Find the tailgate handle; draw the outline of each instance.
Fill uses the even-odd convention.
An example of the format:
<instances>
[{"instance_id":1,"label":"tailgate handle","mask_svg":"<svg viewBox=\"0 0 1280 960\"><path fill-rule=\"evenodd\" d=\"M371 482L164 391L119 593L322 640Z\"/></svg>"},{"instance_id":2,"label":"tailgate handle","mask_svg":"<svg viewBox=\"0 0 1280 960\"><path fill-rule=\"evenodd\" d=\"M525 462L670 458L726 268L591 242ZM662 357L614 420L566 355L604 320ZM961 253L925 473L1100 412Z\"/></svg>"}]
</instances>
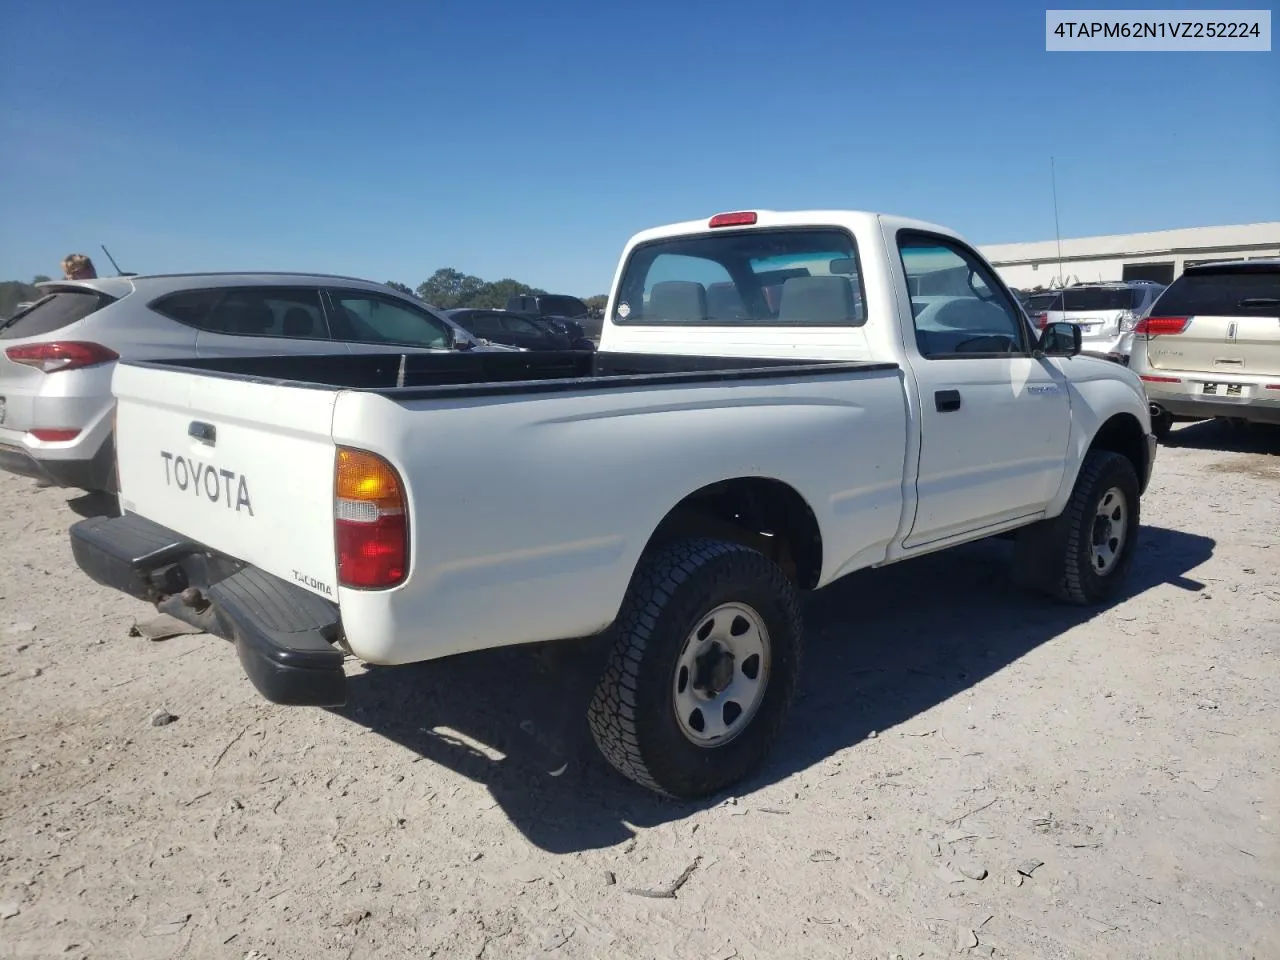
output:
<instances>
[{"instance_id":1,"label":"tailgate handle","mask_svg":"<svg viewBox=\"0 0 1280 960\"><path fill-rule=\"evenodd\" d=\"M935 392L935 407L938 412L952 412L961 409L961 396L958 390L940 390Z\"/></svg>"},{"instance_id":2,"label":"tailgate handle","mask_svg":"<svg viewBox=\"0 0 1280 960\"><path fill-rule=\"evenodd\" d=\"M216 445L216 428L211 424L198 421L194 421L189 424L188 433L190 437L202 442L212 445Z\"/></svg>"}]
</instances>

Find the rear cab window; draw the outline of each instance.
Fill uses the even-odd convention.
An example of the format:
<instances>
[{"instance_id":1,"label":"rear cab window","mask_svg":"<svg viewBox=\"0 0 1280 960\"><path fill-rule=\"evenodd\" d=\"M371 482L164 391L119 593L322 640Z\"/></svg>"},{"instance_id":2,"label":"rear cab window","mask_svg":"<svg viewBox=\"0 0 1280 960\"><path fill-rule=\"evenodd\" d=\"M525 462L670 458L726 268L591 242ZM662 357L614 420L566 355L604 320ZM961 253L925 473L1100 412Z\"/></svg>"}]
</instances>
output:
<instances>
[{"instance_id":1,"label":"rear cab window","mask_svg":"<svg viewBox=\"0 0 1280 960\"><path fill-rule=\"evenodd\" d=\"M1280 317L1280 265L1260 265L1252 268L1234 268L1202 270L1184 274L1168 287L1152 307L1151 316L1175 316Z\"/></svg>"},{"instance_id":2,"label":"rear cab window","mask_svg":"<svg viewBox=\"0 0 1280 960\"><path fill-rule=\"evenodd\" d=\"M66 288L53 290L7 321L0 321L0 339L18 339L50 334L81 320L115 300L109 295L88 288Z\"/></svg>"},{"instance_id":3,"label":"rear cab window","mask_svg":"<svg viewBox=\"0 0 1280 960\"><path fill-rule=\"evenodd\" d=\"M624 325L862 326L866 322L865 297L856 242L847 231L830 228L781 228L722 232L656 240L636 246L629 257L620 284L612 323Z\"/></svg>"}]
</instances>

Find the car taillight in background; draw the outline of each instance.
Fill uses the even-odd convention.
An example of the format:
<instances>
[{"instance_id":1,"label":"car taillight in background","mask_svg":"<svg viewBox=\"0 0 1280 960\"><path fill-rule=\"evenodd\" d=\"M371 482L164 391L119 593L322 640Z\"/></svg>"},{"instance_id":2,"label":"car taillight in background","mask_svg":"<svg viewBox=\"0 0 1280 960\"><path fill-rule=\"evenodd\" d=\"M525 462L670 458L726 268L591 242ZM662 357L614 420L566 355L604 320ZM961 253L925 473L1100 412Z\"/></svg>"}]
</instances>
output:
<instances>
[{"instance_id":1,"label":"car taillight in background","mask_svg":"<svg viewBox=\"0 0 1280 960\"><path fill-rule=\"evenodd\" d=\"M1134 329L1135 335L1144 336L1160 336L1177 335L1183 333L1189 324L1191 318L1185 317L1149 317L1139 320Z\"/></svg>"},{"instance_id":2,"label":"car taillight in background","mask_svg":"<svg viewBox=\"0 0 1280 960\"><path fill-rule=\"evenodd\" d=\"M1125 310L1120 313L1118 317L1118 328L1120 332L1129 332L1133 330L1139 322L1139 315L1129 310Z\"/></svg>"},{"instance_id":3,"label":"car taillight in background","mask_svg":"<svg viewBox=\"0 0 1280 960\"><path fill-rule=\"evenodd\" d=\"M67 442L74 439L80 435L81 430L77 428L33 428L28 431L29 435L38 440L45 442Z\"/></svg>"},{"instance_id":4,"label":"car taillight in background","mask_svg":"<svg viewBox=\"0 0 1280 960\"><path fill-rule=\"evenodd\" d=\"M1048 324L1048 312L1042 312L1035 314L1034 321L1037 328L1043 330Z\"/></svg>"},{"instance_id":5,"label":"car taillight in background","mask_svg":"<svg viewBox=\"0 0 1280 960\"><path fill-rule=\"evenodd\" d=\"M408 562L408 519L403 485L395 469L383 458L365 451L339 447L335 466L335 537L339 581L343 586L361 589L383 589L395 586L406 578Z\"/></svg>"},{"instance_id":6,"label":"car taillight in background","mask_svg":"<svg viewBox=\"0 0 1280 960\"><path fill-rule=\"evenodd\" d=\"M77 341L52 341L11 347L5 350L6 357L12 362L36 368L45 373L79 369L117 360L119 355L109 348L97 343Z\"/></svg>"}]
</instances>

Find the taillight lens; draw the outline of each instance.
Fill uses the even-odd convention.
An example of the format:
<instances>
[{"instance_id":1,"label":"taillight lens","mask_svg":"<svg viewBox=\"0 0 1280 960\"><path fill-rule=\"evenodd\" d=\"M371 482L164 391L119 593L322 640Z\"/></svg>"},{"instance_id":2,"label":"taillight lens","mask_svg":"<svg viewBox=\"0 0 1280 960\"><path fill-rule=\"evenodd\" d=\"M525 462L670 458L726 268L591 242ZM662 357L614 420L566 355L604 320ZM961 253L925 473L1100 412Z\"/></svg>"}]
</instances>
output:
<instances>
[{"instance_id":1,"label":"taillight lens","mask_svg":"<svg viewBox=\"0 0 1280 960\"><path fill-rule=\"evenodd\" d=\"M1043 329L1047 326L1048 320L1048 316L1047 312L1040 312L1035 317L1035 324L1039 329Z\"/></svg>"},{"instance_id":2,"label":"taillight lens","mask_svg":"<svg viewBox=\"0 0 1280 960\"><path fill-rule=\"evenodd\" d=\"M1177 335L1183 333L1189 324L1191 318L1183 317L1147 317L1138 321L1133 331L1136 335L1147 336L1158 336Z\"/></svg>"},{"instance_id":3,"label":"taillight lens","mask_svg":"<svg viewBox=\"0 0 1280 960\"><path fill-rule=\"evenodd\" d=\"M1145 382L1160 383L1181 383L1181 379L1176 377L1161 376L1153 375L1140 375L1140 380Z\"/></svg>"},{"instance_id":4,"label":"taillight lens","mask_svg":"<svg viewBox=\"0 0 1280 960\"><path fill-rule=\"evenodd\" d=\"M717 228L731 226L755 225L759 219L757 213L753 211L738 211L736 212L724 213L713 216L708 223L709 228Z\"/></svg>"},{"instance_id":5,"label":"taillight lens","mask_svg":"<svg viewBox=\"0 0 1280 960\"><path fill-rule=\"evenodd\" d=\"M53 341L9 347L5 352L7 358L12 362L37 368L46 373L79 369L117 360L119 355L109 348L97 343L77 341Z\"/></svg>"},{"instance_id":6,"label":"taillight lens","mask_svg":"<svg viewBox=\"0 0 1280 960\"><path fill-rule=\"evenodd\" d=\"M35 428L28 431L30 435L39 440L46 442L66 442L74 439L80 435L81 430L76 428Z\"/></svg>"},{"instance_id":7,"label":"taillight lens","mask_svg":"<svg viewBox=\"0 0 1280 960\"><path fill-rule=\"evenodd\" d=\"M408 564L408 521L403 486L396 471L386 460L369 452L347 448L338 448L335 469L335 535L339 581L343 586L364 589L385 589L401 583L406 576Z\"/></svg>"}]
</instances>

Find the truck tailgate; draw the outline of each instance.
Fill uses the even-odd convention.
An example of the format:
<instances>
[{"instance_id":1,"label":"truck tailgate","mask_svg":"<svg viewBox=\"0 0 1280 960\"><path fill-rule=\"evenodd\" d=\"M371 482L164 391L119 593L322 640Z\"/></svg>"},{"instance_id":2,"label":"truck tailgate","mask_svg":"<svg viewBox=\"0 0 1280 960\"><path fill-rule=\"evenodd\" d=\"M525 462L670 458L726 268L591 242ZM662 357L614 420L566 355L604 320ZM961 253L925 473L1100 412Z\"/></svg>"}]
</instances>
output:
<instances>
[{"instance_id":1,"label":"truck tailgate","mask_svg":"<svg viewBox=\"0 0 1280 960\"><path fill-rule=\"evenodd\" d=\"M112 388L117 398L116 439L122 510L156 522L206 546L331 599L336 599L336 558L333 527L333 484L335 448L330 435L336 390L304 388L121 363L115 371Z\"/></svg>"}]
</instances>

